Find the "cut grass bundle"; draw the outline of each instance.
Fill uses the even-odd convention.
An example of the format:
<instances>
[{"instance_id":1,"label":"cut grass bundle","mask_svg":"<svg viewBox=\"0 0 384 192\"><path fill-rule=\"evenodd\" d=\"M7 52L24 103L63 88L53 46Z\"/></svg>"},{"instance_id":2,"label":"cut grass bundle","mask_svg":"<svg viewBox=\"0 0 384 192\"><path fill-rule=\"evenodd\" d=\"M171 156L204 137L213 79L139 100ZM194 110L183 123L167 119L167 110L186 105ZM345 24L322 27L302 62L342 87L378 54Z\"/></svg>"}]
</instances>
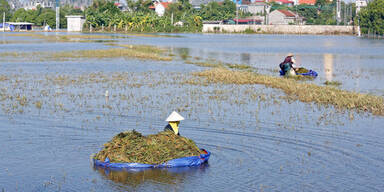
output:
<instances>
[{"instance_id":1,"label":"cut grass bundle","mask_svg":"<svg viewBox=\"0 0 384 192\"><path fill-rule=\"evenodd\" d=\"M124 162L125 163L160 164L173 159L191 156L197 156L201 154L200 150L192 140L184 137L175 135L172 131L164 131L157 134L145 136L134 130L132 131L120 133L113 137L113 139L104 145L104 149L97 153L95 157L97 159L103 161L108 157L111 162L118 163Z\"/></svg>"},{"instance_id":2,"label":"cut grass bundle","mask_svg":"<svg viewBox=\"0 0 384 192\"><path fill-rule=\"evenodd\" d=\"M332 105L339 109L355 109L359 111L367 111L377 115L384 115L384 99L383 97L347 91L327 86L320 86L313 84L300 82L293 79L276 77L266 75L262 75L257 73L244 71L234 71L223 68L216 68L200 72L194 73L195 76L205 78L207 82L196 82L201 84L212 83L239 84L262 84L266 86L283 90L290 98L304 102L314 102L319 104ZM197 84L193 79L189 82Z\"/></svg>"}]
</instances>

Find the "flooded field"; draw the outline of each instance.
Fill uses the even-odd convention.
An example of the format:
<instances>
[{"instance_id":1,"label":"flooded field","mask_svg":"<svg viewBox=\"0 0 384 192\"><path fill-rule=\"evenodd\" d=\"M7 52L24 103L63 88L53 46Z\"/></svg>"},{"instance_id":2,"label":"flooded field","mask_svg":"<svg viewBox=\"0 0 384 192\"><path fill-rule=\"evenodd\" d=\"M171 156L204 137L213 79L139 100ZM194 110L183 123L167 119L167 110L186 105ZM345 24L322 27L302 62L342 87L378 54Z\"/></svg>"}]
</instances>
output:
<instances>
[{"instance_id":1,"label":"flooded field","mask_svg":"<svg viewBox=\"0 0 384 192\"><path fill-rule=\"evenodd\" d=\"M372 107L380 110L384 93L384 41L365 39L348 36L183 34L167 35L52 33L1 33L0 41L0 190L5 191L381 191L384 187L384 151L384 119L382 115L366 108L343 107L338 104L306 100L280 87L251 82L242 83L228 78L214 81L203 75L214 68L261 74L271 79L278 78L278 65L287 53L293 52L299 65L318 71L319 77L313 80L302 80L298 82L338 90L368 94L377 102ZM89 157L100 150L104 144L119 132L135 129L144 134L153 134L162 130L166 124L165 119L175 109L187 119L180 124L180 134L195 141L197 145L212 152L209 163L199 167L145 170L117 171L93 167Z\"/></svg>"}]
</instances>

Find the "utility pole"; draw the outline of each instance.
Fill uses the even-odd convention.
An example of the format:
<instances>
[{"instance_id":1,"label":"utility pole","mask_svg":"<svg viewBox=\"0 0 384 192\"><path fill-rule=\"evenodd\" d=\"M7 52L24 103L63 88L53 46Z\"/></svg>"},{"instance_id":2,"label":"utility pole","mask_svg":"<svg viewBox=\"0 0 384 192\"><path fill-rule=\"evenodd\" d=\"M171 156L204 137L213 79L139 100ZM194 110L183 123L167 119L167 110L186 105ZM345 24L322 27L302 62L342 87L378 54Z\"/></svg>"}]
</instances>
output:
<instances>
[{"instance_id":1,"label":"utility pole","mask_svg":"<svg viewBox=\"0 0 384 192\"><path fill-rule=\"evenodd\" d=\"M5 32L5 12L3 12L3 32Z\"/></svg>"},{"instance_id":2,"label":"utility pole","mask_svg":"<svg viewBox=\"0 0 384 192\"><path fill-rule=\"evenodd\" d=\"M59 0L56 0L56 30L57 32L60 28L60 7L59 2L60 4Z\"/></svg>"},{"instance_id":3,"label":"utility pole","mask_svg":"<svg viewBox=\"0 0 384 192\"><path fill-rule=\"evenodd\" d=\"M236 25L238 25L238 19L239 21L238 16L238 5L236 3L236 17L237 21L236 19Z\"/></svg>"},{"instance_id":4,"label":"utility pole","mask_svg":"<svg viewBox=\"0 0 384 192\"><path fill-rule=\"evenodd\" d=\"M337 0L336 5L336 18L337 24L338 26L341 20L341 11L340 0Z\"/></svg>"}]
</instances>

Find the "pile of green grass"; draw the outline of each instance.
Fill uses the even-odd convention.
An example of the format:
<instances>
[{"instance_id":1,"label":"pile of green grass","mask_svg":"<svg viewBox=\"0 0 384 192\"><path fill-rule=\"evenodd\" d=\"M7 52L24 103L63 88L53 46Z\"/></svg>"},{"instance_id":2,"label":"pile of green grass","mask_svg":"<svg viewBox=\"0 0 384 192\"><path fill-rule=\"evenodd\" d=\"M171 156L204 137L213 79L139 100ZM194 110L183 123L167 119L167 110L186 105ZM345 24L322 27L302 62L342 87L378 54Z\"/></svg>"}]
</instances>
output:
<instances>
[{"instance_id":1,"label":"pile of green grass","mask_svg":"<svg viewBox=\"0 0 384 192\"><path fill-rule=\"evenodd\" d=\"M302 73L300 74L304 73L308 73L309 71L309 70L302 67L300 69L299 67L296 71L296 73Z\"/></svg>"},{"instance_id":2,"label":"pile of green grass","mask_svg":"<svg viewBox=\"0 0 384 192\"><path fill-rule=\"evenodd\" d=\"M173 159L191 156L197 156L201 154L200 150L192 140L181 136L176 135L170 131L165 131L152 135L144 136L140 133L134 130L132 131L120 133L113 137L113 139L104 145L104 149L95 155L95 159L103 161L108 157L112 163L134 163L155 164L159 164Z\"/></svg>"}]
</instances>

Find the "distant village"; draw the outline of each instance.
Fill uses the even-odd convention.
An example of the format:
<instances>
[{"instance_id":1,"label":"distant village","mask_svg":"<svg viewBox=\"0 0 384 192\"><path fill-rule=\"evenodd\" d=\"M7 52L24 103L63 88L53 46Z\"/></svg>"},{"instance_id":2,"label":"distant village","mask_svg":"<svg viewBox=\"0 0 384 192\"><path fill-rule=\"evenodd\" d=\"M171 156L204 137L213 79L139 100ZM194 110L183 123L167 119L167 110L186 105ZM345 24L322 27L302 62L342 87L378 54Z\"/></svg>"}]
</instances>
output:
<instances>
[{"instance_id":1,"label":"distant village","mask_svg":"<svg viewBox=\"0 0 384 192\"><path fill-rule=\"evenodd\" d=\"M203 24L237 25L303 25L308 24L308 19L297 10L292 9L292 7L308 8L316 9L317 13L321 11L316 5L316 0L233 0L236 6L236 15L232 18L217 20L203 20ZM63 0L59 1L45 0L35 0L27 1L11 0L8 2L13 11L22 8L26 10L35 10L39 7L44 8L54 9L57 7L65 5L70 5L83 11L92 4L92 0ZM340 0L329 0L330 2L335 1L336 11L334 18L337 24L350 25L352 24L353 17L362 7L367 6L367 2L364 0L356 0L354 10L346 8L346 4L344 1L344 9L341 9L341 5ZM152 10L160 17L165 14L169 6L178 0L171 0L165 1L153 0L151 5L148 6L148 9ZM81 31L85 18L82 16L75 16L71 15L67 17L68 21L68 30L73 31ZM194 9L199 10L203 6L213 2L222 3L221 1L211 0L189 0L189 2ZM127 2L125 1L113 1L116 7L123 12L130 12L134 11L127 6ZM18 23L14 22L7 22L11 24L18 26L19 31L23 29L28 30L32 29L33 22L29 27L27 22ZM184 21L175 21L174 25L182 25ZM278 8L270 9L274 6L281 6L283 9ZM238 17L238 13L242 13L242 17ZM69 29L71 26L77 26L73 29Z\"/></svg>"}]
</instances>

